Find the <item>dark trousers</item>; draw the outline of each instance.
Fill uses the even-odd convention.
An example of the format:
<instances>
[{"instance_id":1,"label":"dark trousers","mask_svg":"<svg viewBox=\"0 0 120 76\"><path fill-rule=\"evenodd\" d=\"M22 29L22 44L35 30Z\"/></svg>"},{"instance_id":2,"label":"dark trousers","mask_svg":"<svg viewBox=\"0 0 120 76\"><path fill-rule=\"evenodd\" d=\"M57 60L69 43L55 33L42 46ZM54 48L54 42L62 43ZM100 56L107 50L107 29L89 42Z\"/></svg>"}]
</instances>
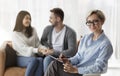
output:
<instances>
[{"instance_id":1,"label":"dark trousers","mask_svg":"<svg viewBox=\"0 0 120 76\"><path fill-rule=\"evenodd\" d=\"M83 76L81 74L75 73L68 73L63 71L63 64L57 61L52 61L48 67L46 71L44 76Z\"/></svg>"}]
</instances>

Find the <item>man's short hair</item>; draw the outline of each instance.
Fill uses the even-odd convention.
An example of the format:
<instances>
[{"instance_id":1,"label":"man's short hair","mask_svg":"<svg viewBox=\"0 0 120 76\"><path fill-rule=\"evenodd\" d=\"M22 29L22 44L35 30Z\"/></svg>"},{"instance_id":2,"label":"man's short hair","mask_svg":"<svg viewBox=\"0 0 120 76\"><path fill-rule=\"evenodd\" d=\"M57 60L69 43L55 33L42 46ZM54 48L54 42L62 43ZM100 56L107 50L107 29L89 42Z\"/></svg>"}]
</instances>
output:
<instances>
[{"instance_id":1,"label":"man's short hair","mask_svg":"<svg viewBox=\"0 0 120 76\"><path fill-rule=\"evenodd\" d=\"M54 8L49 11L52 12L57 16L60 17L61 21L65 20L64 19L64 13L62 9L60 8Z\"/></svg>"}]
</instances>

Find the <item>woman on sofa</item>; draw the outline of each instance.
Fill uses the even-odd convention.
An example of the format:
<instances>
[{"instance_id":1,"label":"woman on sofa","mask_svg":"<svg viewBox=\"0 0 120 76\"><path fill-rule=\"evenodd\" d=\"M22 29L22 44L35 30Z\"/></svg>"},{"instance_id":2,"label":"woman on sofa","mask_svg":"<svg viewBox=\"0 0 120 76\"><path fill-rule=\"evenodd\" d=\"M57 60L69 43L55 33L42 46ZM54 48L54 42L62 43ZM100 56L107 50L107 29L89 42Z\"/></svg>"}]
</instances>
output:
<instances>
[{"instance_id":1,"label":"woman on sofa","mask_svg":"<svg viewBox=\"0 0 120 76\"><path fill-rule=\"evenodd\" d=\"M18 56L17 59L17 66L22 67L26 67L26 71L25 76L42 76L43 70L43 59L40 57L35 57L35 54L41 51L40 50L38 47L44 47L40 45L40 42L36 31L35 28L34 29L31 25L31 16L29 12L25 11L20 11L18 14L18 15L16 19L16 23L13 31L12 40L13 47L16 51Z\"/></svg>"}]
</instances>

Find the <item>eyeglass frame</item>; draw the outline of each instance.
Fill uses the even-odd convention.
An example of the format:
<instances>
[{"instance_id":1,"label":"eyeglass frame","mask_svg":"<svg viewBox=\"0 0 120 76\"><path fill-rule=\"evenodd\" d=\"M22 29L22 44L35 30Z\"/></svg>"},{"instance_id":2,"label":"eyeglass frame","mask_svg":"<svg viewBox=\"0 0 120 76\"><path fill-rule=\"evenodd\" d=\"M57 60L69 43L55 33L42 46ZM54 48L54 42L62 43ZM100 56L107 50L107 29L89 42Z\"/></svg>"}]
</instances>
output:
<instances>
[{"instance_id":1,"label":"eyeglass frame","mask_svg":"<svg viewBox=\"0 0 120 76\"><path fill-rule=\"evenodd\" d=\"M101 21L97 19L92 21L87 21L86 24L88 26L94 25L93 26L98 24L98 23ZM88 23L89 23L89 24L88 25Z\"/></svg>"}]
</instances>

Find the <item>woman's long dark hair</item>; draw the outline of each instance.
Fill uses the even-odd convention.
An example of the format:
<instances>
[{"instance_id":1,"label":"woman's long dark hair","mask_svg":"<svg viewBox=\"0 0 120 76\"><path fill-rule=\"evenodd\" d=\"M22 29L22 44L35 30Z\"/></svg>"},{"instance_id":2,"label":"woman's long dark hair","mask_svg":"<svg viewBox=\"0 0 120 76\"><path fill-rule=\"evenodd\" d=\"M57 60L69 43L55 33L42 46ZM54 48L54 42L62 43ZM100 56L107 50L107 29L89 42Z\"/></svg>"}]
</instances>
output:
<instances>
[{"instance_id":1,"label":"woman's long dark hair","mask_svg":"<svg viewBox=\"0 0 120 76\"><path fill-rule=\"evenodd\" d=\"M23 22L24 17L27 15L29 15L31 17L30 13L26 11L20 11L18 14L16 19L16 23L13 31L22 32L24 33L27 38L28 36L28 38L32 36L33 28L32 29L31 25L30 23L29 27L24 27ZM25 29L25 32L22 31Z\"/></svg>"}]
</instances>

